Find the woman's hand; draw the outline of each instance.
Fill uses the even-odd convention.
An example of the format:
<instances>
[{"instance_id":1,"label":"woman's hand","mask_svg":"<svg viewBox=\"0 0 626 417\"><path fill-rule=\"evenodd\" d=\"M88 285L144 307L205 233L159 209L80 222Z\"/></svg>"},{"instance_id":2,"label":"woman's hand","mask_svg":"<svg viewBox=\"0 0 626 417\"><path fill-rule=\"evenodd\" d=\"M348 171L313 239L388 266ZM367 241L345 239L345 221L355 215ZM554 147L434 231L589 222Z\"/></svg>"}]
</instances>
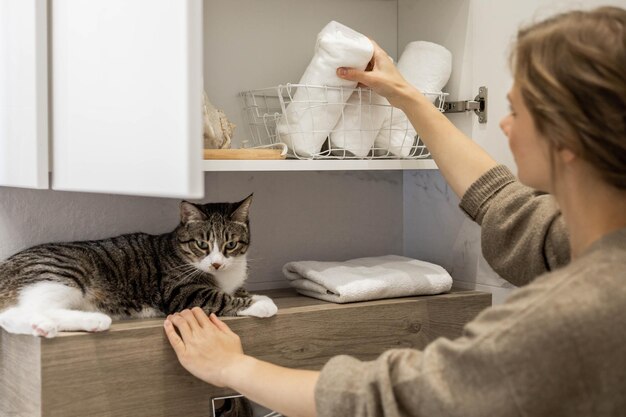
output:
<instances>
[{"instance_id":1,"label":"woman's hand","mask_svg":"<svg viewBox=\"0 0 626 417\"><path fill-rule=\"evenodd\" d=\"M402 108L404 104L407 104L409 98L416 93L416 89L406 81L397 69L392 59L379 45L372 41L374 48L374 52L373 57L365 71L358 70L353 68L337 68L337 75L341 78L358 82L370 88L378 94L387 98L391 105L395 107Z\"/></svg>"},{"instance_id":2,"label":"woman's hand","mask_svg":"<svg viewBox=\"0 0 626 417\"><path fill-rule=\"evenodd\" d=\"M191 310L186 310L167 317L164 323L165 332L182 366L199 379L216 386L226 386L225 377L230 366L237 364L244 356L240 338L223 322L213 314L207 316L202 309L195 307ZM177 328L180 334L176 332Z\"/></svg>"}]
</instances>

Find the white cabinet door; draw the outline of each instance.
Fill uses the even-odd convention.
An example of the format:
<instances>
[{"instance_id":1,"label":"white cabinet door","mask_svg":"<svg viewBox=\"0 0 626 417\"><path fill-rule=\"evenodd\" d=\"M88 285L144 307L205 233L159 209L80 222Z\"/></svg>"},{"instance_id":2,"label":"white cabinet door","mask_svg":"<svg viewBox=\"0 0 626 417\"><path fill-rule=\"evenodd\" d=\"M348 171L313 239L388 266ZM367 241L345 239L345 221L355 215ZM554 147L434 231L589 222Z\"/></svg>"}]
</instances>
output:
<instances>
[{"instance_id":1,"label":"white cabinet door","mask_svg":"<svg viewBox=\"0 0 626 417\"><path fill-rule=\"evenodd\" d=\"M46 1L36 0L0 0L0 185L33 188L48 188L48 98L47 75L47 30Z\"/></svg>"},{"instance_id":2,"label":"white cabinet door","mask_svg":"<svg viewBox=\"0 0 626 417\"><path fill-rule=\"evenodd\" d=\"M203 196L201 94L202 86L202 0L52 0L51 5L51 55L53 171L52 184L53 189L141 195L196 198Z\"/></svg>"}]
</instances>

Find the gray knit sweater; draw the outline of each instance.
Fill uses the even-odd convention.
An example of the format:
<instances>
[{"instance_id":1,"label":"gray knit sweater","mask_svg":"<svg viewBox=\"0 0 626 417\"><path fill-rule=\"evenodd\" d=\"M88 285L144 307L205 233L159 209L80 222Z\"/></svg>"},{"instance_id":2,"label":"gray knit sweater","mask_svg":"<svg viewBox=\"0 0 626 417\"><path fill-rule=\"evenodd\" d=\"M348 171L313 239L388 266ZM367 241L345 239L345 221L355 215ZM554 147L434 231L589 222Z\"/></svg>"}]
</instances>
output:
<instances>
[{"instance_id":1,"label":"gray knit sweater","mask_svg":"<svg viewBox=\"0 0 626 417\"><path fill-rule=\"evenodd\" d=\"M461 203L462 210L482 225L483 255L503 277L518 285L527 284L513 292L504 304L487 309L465 327L463 336L455 340L437 339L423 350L399 349L387 351L374 361L362 362L347 356L339 356L330 360L323 369L315 391L318 416L461 416L465 417L478 416L626 416L626 228L598 240L578 258L570 263L565 227L552 197L538 194L518 183L506 167L500 166L488 172L469 188Z\"/></svg>"}]
</instances>

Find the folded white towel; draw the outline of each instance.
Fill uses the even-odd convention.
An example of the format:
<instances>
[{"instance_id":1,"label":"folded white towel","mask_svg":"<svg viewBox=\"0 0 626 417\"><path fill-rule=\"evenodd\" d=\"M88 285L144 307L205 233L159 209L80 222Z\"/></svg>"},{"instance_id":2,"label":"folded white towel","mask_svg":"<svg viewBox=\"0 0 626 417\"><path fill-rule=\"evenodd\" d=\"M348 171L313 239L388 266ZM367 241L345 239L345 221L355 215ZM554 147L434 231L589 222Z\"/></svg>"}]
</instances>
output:
<instances>
[{"instance_id":1,"label":"folded white towel","mask_svg":"<svg viewBox=\"0 0 626 417\"><path fill-rule=\"evenodd\" d=\"M451 53L445 47L431 42L421 41L417 41L407 44L398 62L398 70L408 82L423 92L439 93L448 81L451 73L452 61ZM410 156L413 148L416 133L403 111L393 109L393 119L384 120L381 130L374 143L375 148L387 149L393 154L405 157ZM436 96L428 96L433 103Z\"/></svg>"},{"instance_id":2,"label":"folded white towel","mask_svg":"<svg viewBox=\"0 0 626 417\"><path fill-rule=\"evenodd\" d=\"M436 294L449 291L452 285L452 278L445 269L438 265L405 257L393 255L362 258L341 262L299 261L286 263L283 268L283 272L290 284L301 294L337 303L342 303L407 296Z\"/></svg>"},{"instance_id":3,"label":"folded white towel","mask_svg":"<svg viewBox=\"0 0 626 417\"><path fill-rule=\"evenodd\" d=\"M327 89L299 87L293 96L292 101L286 108L277 125L277 133L280 140L286 143L292 152L301 157L309 157L319 152L330 132L335 126L350 95L338 88ZM373 54L373 45L367 37L340 23L331 20L318 35L314 55L299 83L314 86L322 86L356 88L357 83L339 78L336 74L337 67L352 67L365 69Z\"/></svg>"},{"instance_id":4,"label":"folded white towel","mask_svg":"<svg viewBox=\"0 0 626 417\"><path fill-rule=\"evenodd\" d=\"M366 157L374 143L385 120L390 118L391 109L388 101L383 97L367 89L359 89L352 94L347 103L337 124L330 135L331 146L333 150L343 149L355 156L360 157Z\"/></svg>"}]
</instances>

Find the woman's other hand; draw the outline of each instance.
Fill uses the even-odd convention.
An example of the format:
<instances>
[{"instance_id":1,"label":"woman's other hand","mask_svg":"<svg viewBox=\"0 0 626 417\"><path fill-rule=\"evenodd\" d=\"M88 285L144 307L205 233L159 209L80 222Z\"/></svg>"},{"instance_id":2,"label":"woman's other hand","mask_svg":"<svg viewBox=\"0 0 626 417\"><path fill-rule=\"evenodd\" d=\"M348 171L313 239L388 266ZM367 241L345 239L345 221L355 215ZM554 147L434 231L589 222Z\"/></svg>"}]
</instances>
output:
<instances>
[{"instance_id":1,"label":"woman's other hand","mask_svg":"<svg viewBox=\"0 0 626 417\"><path fill-rule=\"evenodd\" d=\"M225 378L228 368L234 365L244 357L242 345L239 337L223 322L213 314L208 317L202 309L195 307L167 317L164 323L165 332L182 366L199 379L216 386L226 386Z\"/></svg>"},{"instance_id":2,"label":"woman's other hand","mask_svg":"<svg viewBox=\"0 0 626 417\"><path fill-rule=\"evenodd\" d=\"M391 105L400 108L407 102L407 98L414 94L417 90L405 80L396 67L391 57L376 43L372 41L374 48L373 58L367 68L363 71L352 68L348 68L342 67L337 69L337 74L340 78L357 82L370 88L377 93L387 98Z\"/></svg>"}]
</instances>

